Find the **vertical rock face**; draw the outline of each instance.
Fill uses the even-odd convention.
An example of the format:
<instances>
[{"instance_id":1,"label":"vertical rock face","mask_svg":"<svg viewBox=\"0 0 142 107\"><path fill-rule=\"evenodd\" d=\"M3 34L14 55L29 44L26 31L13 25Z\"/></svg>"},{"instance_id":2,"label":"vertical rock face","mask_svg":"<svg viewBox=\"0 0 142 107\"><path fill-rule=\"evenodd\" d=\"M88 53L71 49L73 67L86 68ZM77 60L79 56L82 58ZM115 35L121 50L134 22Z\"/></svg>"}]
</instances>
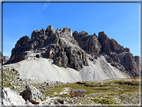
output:
<instances>
[{"instance_id":1,"label":"vertical rock face","mask_svg":"<svg viewBox=\"0 0 142 107\"><path fill-rule=\"evenodd\" d=\"M50 24L46 29L46 30L42 28L39 32L39 30L33 31L31 35L31 40L28 36L24 36L18 40L15 46L12 51L12 54L9 61L6 63L12 63L20 61L28 58L41 58L39 57L49 58L53 59L54 63L60 67L70 67L79 70L88 65L87 58L87 54L89 54L95 58L99 57L101 55L105 56L106 61L120 70L125 72L131 76L134 77L139 75L140 71L140 60L139 56L134 56L130 53L130 49L129 48L125 48L119 44L118 44L116 40L112 39L109 38L105 33L106 32L99 32L98 36L97 38L96 34L90 35L89 36L87 32L83 31L80 32L76 31L72 33L71 29L66 27L62 29L62 28L54 30L52 26Z\"/></svg>"},{"instance_id":2,"label":"vertical rock face","mask_svg":"<svg viewBox=\"0 0 142 107\"><path fill-rule=\"evenodd\" d=\"M101 49L101 45L99 41L98 40L97 36L95 35L88 35L88 33L84 31L83 31L79 33L76 31L73 33L73 36L77 41L80 47L87 52L87 53L92 54L96 56L100 54Z\"/></svg>"},{"instance_id":3,"label":"vertical rock face","mask_svg":"<svg viewBox=\"0 0 142 107\"><path fill-rule=\"evenodd\" d=\"M26 59L22 56L21 56L26 50L28 46L30 38L28 36L24 36L18 40L15 46L16 47L12 49L12 54L9 61L7 61L7 63L11 62L12 64L12 62L16 62Z\"/></svg>"},{"instance_id":4,"label":"vertical rock face","mask_svg":"<svg viewBox=\"0 0 142 107\"><path fill-rule=\"evenodd\" d=\"M102 46L102 50L101 51L106 53L110 53L111 51L110 43L110 39L108 37L105 33L106 32L99 32L99 34L98 39Z\"/></svg>"}]
</instances>

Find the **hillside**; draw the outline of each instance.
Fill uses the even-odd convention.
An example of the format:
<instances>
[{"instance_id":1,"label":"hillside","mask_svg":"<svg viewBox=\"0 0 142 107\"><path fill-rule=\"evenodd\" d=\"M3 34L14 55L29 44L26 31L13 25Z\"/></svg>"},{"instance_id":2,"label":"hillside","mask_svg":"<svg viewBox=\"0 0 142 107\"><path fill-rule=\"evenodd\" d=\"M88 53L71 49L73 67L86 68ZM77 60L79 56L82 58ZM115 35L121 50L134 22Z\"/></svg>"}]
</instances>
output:
<instances>
[{"instance_id":1,"label":"hillside","mask_svg":"<svg viewBox=\"0 0 142 107\"><path fill-rule=\"evenodd\" d=\"M109 38L103 31L99 32L98 37L95 33L92 35L88 35L88 33L84 31L80 32L76 31L72 33L71 29L66 27L64 28L59 28L55 31L51 25L49 25L46 30L44 29L33 31L30 38L26 35L20 38L17 42L12 50L11 55L9 60L7 57L0 57L4 60L3 68L3 72L0 72L2 76L0 79L2 82L2 88L0 97L3 101L2 105L8 106L23 105L29 106L38 105L50 105L48 106L58 105L63 106L61 105L73 106L90 104L94 105L109 104L115 104L119 105L128 104L140 104L140 95L139 91L140 79L140 56L133 56L129 48L125 48L119 44L116 40ZM70 91L73 89L85 89L85 97L70 98Z\"/></svg>"}]
</instances>

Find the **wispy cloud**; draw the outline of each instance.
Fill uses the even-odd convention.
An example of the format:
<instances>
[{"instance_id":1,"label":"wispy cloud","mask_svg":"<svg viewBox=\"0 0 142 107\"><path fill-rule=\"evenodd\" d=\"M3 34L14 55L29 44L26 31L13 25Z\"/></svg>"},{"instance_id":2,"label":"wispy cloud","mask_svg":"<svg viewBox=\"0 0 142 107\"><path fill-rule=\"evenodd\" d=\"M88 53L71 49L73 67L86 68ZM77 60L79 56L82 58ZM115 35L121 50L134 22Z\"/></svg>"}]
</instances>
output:
<instances>
[{"instance_id":1,"label":"wispy cloud","mask_svg":"<svg viewBox=\"0 0 142 107\"><path fill-rule=\"evenodd\" d=\"M49 4L50 3L45 3L40 10L36 11L36 12L25 17L24 19L26 19L36 14L41 12L46 9ZM48 1L50 0L46 0Z\"/></svg>"}]
</instances>

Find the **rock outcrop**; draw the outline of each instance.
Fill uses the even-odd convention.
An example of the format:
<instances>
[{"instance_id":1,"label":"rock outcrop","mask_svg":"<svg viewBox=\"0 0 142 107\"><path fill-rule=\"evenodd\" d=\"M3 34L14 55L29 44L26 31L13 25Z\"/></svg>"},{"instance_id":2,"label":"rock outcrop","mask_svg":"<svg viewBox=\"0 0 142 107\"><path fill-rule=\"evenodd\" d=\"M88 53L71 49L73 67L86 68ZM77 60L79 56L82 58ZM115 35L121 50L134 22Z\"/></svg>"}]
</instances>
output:
<instances>
[{"instance_id":1,"label":"rock outcrop","mask_svg":"<svg viewBox=\"0 0 142 107\"><path fill-rule=\"evenodd\" d=\"M80 47L84 50L89 54L91 54L97 56L99 55L101 50L101 46L100 42L99 42L97 37L96 34L92 35L88 35L88 33L84 31L79 32L79 34L76 30L73 34L73 36L77 41Z\"/></svg>"},{"instance_id":2,"label":"rock outcrop","mask_svg":"<svg viewBox=\"0 0 142 107\"><path fill-rule=\"evenodd\" d=\"M80 71L83 67L88 65L87 58L87 54L91 55L92 56L91 60L92 62L94 57L96 59L102 55L103 55L107 61L109 63L120 70L128 74L132 77L140 76L139 75L140 71L140 60L139 56L134 56L130 53L130 49L129 48L125 48L119 44L114 39L110 39L105 33L106 32L99 32L98 37L97 37L95 33L92 35L88 35L88 33L84 31L79 32L77 31L73 32L73 35L71 29L66 27L62 29L57 28L55 31L51 25L49 25L46 30L44 29L33 31L30 39L28 36L24 36L18 40L15 46L12 51L12 55L7 63L13 63L21 61L25 59L31 59L40 58L40 57L53 59L54 63L60 67L69 67L79 71L79 69Z\"/></svg>"}]
</instances>

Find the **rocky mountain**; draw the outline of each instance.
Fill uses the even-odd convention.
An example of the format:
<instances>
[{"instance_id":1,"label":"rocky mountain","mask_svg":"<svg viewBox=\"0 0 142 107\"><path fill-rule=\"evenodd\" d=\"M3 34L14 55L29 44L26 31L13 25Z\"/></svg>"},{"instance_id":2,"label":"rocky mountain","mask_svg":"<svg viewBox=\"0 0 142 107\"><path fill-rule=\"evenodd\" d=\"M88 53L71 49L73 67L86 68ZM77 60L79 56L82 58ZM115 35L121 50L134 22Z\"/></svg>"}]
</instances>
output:
<instances>
[{"instance_id":1,"label":"rocky mountain","mask_svg":"<svg viewBox=\"0 0 142 107\"><path fill-rule=\"evenodd\" d=\"M93 55L96 59L99 54L104 55L106 60L107 60L109 64L110 62L112 66L114 66L120 70L127 73L132 77L140 76L139 75L139 74L140 68L139 70L140 62L140 57L138 56L134 56L130 53L130 49L129 48L125 48L119 44L114 39L110 39L105 33L106 32L99 32L99 34L97 38L96 34L92 35L88 35L88 33L86 32L82 32L78 33L76 30L73 34L74 38L78 41L80 47L84 50L89 54Z\"/></svg>"},{"instance_id":2,"label":"rocky mountain","mask_svg":"<svg viewBox=\"0 0 142 107\"><path fill-rule=\"evenodd\" d=\"M2 64L6 63L9 59L9 57L7 56L3 56L2 52L0 52L0 64Z\"/></svg>"},{"instance_id":3,"label":"rocky mountain","mask_svg":"<svg viewBox=\"0 0 142 107\"><path fill-rule=\"evenodd\" d=\"M14 63L27 59L31 59L29 60L40 58L48 58L53 60L53 64L57 65L58 67L71 68L72 68L78 71L82 70L85 67L89 66L89 64L88 59L95 62L96 60L102 56L104 57L107 62L107 63L121 71L122 71L132 77L136 77L139 76L140 70L140 57L138 56L133 56L129 48L125 48L115 41L117 40L111 39L104 33L106 32L99 32L98 36L98 38L96 34L90 35L89 36L87 32L83 31L80 32L76 31L72 33L71 29L66 27L62 29L63 28L59 29L59 28L55 31L51 25L49 25L46 30L42 28L39 32L39 30L33 31L30 39L28 36L24 36L20 38L17 42L15 46L12 50L12 54L10 58L6 64Z\"/></svg>"},{"instance_id":4,"label":"rocky mountain","mask_svg":"<svg viewBox=\"0 0 142 107\"><path fill-rule=\"evenodd\" d=\"M3 63L6 63L10 58L7 56L3 56Z\"/></svg>"}]
</instances>

